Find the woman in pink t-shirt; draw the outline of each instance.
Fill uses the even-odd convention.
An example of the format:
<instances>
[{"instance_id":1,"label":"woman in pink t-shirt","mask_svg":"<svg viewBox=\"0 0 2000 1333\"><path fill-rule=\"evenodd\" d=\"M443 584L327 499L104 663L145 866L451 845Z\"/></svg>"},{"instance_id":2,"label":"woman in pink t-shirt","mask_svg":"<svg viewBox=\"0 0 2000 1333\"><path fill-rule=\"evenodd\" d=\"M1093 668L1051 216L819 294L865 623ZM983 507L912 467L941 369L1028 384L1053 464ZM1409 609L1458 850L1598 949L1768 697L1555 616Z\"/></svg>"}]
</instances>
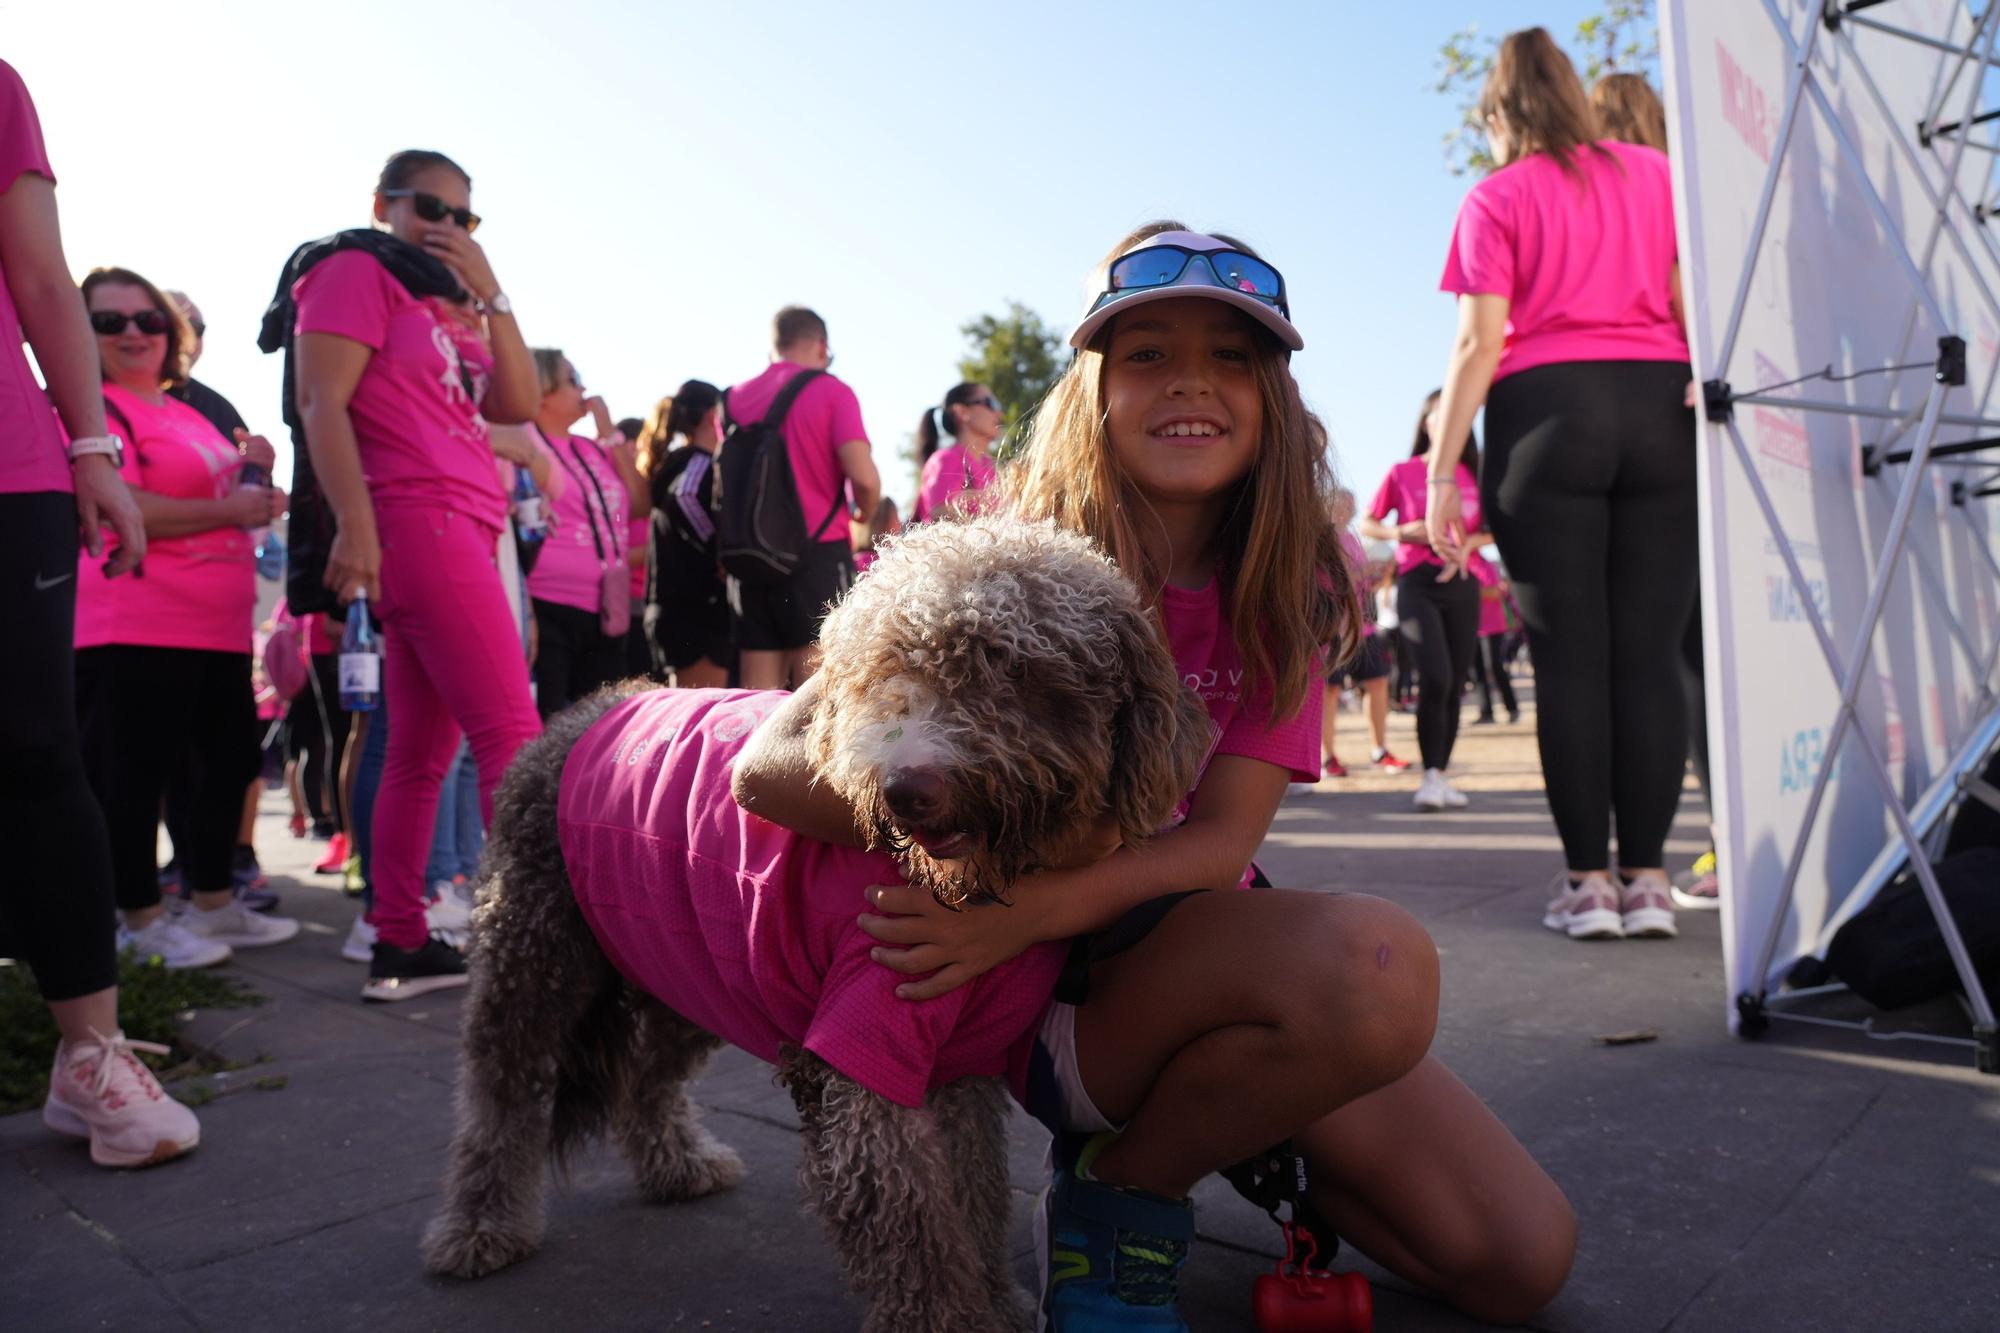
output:
<instances>
[{"instance_id":1,"label":"woman in pink t-shirt","mask_svg":"<svg viewBox=\"0 0 2000 1333\"><path fill-rule=\"evenodd\" d=\"M1574 938L1675 934L1662 851L1679 799L1686 736L1677 658L1697 584L1696 447L1667 158L1655 149L1603 139L1573 67L1546 32L1537 28L1506 37L1479 102L1498 168L1470 192L1459 212L1441 286L1459 300L1459 331L1443 391L1441 448L1431 455L1429 529L1441 545L1457 541L1469 496L1454 479L1458 447L1483 401L1488 442L1480 497L1517 594L1532 653L1538 694L1537 726L1547 794L1568 867L1556 880L1543 924ZM1612 878L1608 832L1616 821L1618 878Z\"/></svg>"},{"instance_id":2,"label":"woman in pink t-shirt","mask_svg":"<svg viewBox=\"0 0 2000 1333\"><path fill-rule=\"evenodd\" d=\"M602 399L589 398L574 367L559 349L536 348L533 352L542 397L533 425L540 446L565 480L550 504L550 529L527 583L537 627L538 648L534 666L537 708L545 719L624 673L625 632L607 633L603 619L614 601L629 623L630 577L626 549L630 492L615 433ZM572 433L569 428L588 411L596 417L597 439Z\"/></svg>"},{"instance_id":3,"label":"woman in pink t-shirt","mask_svg":"<svg viewBox=\"0 0 2000 1333\"><path fill-rule=\"evenodd\" d=\"M1434 811L1468 804L1468 799L1446 777L1459 726L1462 691L1477 647L1478 587L1469 571L1484 560L1476 552L1491 539L1483 532L1463 533L1447 554L1432 545L1426 525L1427 473L1440 394L1432 392L1422 408L1410 457L1390 469L1361 523L1362 532L1371 539L1396 542L1398 627L1415 669L1418 684L1417 727L1423 775L1413 799L1416 808ZM1478 527L1477 444L1468 436L1455 474L1468 499L1463 519L1468 527ZM1393 526L1385 522L1392 513L1399 521Z\"/></svg>"},{"instance_id":4,"label":"woman in pink t-shirt","mask_svg":"<svg viewBox=\"0 0 2000 1333\"><path fill-rule=\"evenodd\" d=\"M971 513L984 507L984 494L996 475L990 451L1004 424L1004 412L992 391L979 383L962 382L948 391L939 407L925 411L916 438L921 467L919 491L914 510L914 522L925 522L951 509ZM940 428L954 443L941 448Z\"/></svg>"},{"instance_id":5,"label":"woman in pink t-shirt","mask_svg":"<svg viewBox=\"0 0 2000 1333\"><path fill-rule=\"evenodd\" d=\"M204 416L166 391L184 380L193 331L155 285L128 269L98 268L82 284L103 370L105 414L126 445L121 471L139 504L150 540L140 578L109 579L87 556L77 564L77 698L91 780L107 820L118 904L132 948L171 967L203 967L227 960L233 949L281 943L297 934L298 922L254 913L235 896L232 871L245 791L260 769L260 751L252 673L256 580L251 530L268 526L284 509L284 492L242 480L246 464L269 473L276 456L268 441L242 430L230 441ZM156 849L160 807L170 784L191 768L197 774L189 806L186 847L175 847L195 910L176 916L164 911Z\"/></svg>"},{"instance_id":6,"label":"woman in pink t-shirt","mask_svg":"<svg viewBox=\"0 0 2000 1333\"><path fill-rule=\"evenodd\" d=\"M385 624L383 690L392 720L372 828L370 922L377 932L363 999L398 1000L465 983L464 959L448 939L427 932L423 879L443 778L463 735L471 744L478 773L482 816L490 821L493 793L518 747L539 730L524 659L497 558L509 511L487 422L516 423L532 418L540 401L534 366L509 302L477 242L469 176L443 154L413 149L393 156L382 171L373 206L375 222L390 235L378 246L341 249L313 265L293 286L298 407L312 464L338 527L327 558L326 585L345 603L362 593ZM457 290L464 299L414 295L398 272L424 274L424 287Z\"/></svg>"},{"instance_id":7,"label":"woman in pink t-shirt","mask_svg":"<svg viewBox=\"0 0 2000 1333\"><path fill-rule=\"evenodd\" d=\"M1101 293L1070 338L1078 353L1038 412L1033 438L1005 493L1018 513L1091 534L1153 599L1172 652L1213 719L1216 742L1177 823L1086 868L1033 873L1011 887L1008 909L952 913L912 886L875 886L862 927L882 942L881 964L911 977L897 992L915 1001L946 993L1043 941L1078 938L1069 972L1030 1038L1029 1107L1060 1133L1040 1229L1071 1254L1043 1256L1054 1326L1140 1326L1171 1304L1194 1231L1188 1193L1201 1178L1289 1138L1308 1159L1313 1202L1355 1246L1483 1319L1516 1323L1551 1298L1567 1276L1576 1232L1564 1196L1496 1119L1427 1052L1437 1004L1437 959L1424 930L1397 906L1362 896L1269 889L1250 866L1290 782L1317 776L1323 646L1345 658L1359 632L1343 550L1327 517L1331 477L1287 360L1302 345L1278 271L1232 239L1157 222L1128 235L1100 268ZM738 790L803 831L853 832L854 812L814 803L795 729L811 707L810 688L770 720L768 753L738 762Z\"/></svg>"},{"instance_id":8,"label":"woman in pink t-shirt","mask_svg":"<svg viewBox=\"0 0 2000 1333\"><path fill-rule=\"evenodd\" d=\"M200 1141L194 1112L167 1095L121 1032L112 868L103 818L85 773L75 703L74 611L79 547L95 560L105 557L104 526L120 539L103 572L128 579L147 550L144 520L117 468L118 442L107 432L93 332L62 247L55 181L30 93L13 67L0 60L0 330L0 477L0 618L9 635L0 681L0 824L11 863L0 885L0 922L12 953L26 963L60 1034L42 1117L51 1130L89 1138L91 1160L108 1168L150 1165L188 1152ZM41 383L23 348L32 348Z\"/></svg>"}]
</instances>

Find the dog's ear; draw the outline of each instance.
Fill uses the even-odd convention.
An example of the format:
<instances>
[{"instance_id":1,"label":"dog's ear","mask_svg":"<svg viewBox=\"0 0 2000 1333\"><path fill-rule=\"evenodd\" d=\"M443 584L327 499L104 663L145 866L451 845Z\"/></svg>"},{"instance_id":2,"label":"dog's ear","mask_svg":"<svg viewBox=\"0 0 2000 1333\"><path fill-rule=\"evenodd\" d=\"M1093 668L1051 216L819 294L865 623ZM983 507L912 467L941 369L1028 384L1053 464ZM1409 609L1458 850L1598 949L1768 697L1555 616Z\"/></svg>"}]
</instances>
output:
<instances>
[{"instance_id":1,"label":"dog's ear","mask_svg":"<svg viewBox=\"0 0 2000 1333\"><path fill-rule=\"evenodd\" d=\"M1120 645L1131 693L1119 709L1115 722L1109 805L1127 845L1137 845L1157 831L1192 788L1213 736L1213 723L1197 695L1185 687L1155 619L1135 604L1122 614L1119 627Z\"/></svg>"}]
</instances>

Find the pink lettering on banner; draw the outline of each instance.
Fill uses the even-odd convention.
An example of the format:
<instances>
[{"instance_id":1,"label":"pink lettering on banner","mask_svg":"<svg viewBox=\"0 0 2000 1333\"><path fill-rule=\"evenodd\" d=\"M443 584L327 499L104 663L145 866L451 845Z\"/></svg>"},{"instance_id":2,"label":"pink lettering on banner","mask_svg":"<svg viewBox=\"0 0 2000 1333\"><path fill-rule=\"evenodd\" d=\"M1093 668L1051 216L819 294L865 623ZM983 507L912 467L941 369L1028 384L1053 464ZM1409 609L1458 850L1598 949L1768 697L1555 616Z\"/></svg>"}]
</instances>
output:
<instances>
[{"instance_id":1,"label":"pink lettering on banner","mask_svg":"<svg viewBox=\"0 0 2000 1333\"><path fill-rule=\"evenodd\" d=\"M1743 70L1719 38L1716 43L1720 90L1724 118L1764 163L1770 161L1775 128L1770 115L1770 101L1761 85Z\"/></svg>"},{"instance_id":2,"label":"pink lettering on banner","mask_svg":"<svg viewBox=\"0 0 2000 1333\"><path fill-rule=\"evenodd\" d=\"M1896 699L1894 680L1886 674L1878 677L1884 715L1883 739L1886 763L1893 768L1904 765L1907 755L1907 742L1905 728Z\"/></svg>"},{"instance_id":3,"label":"pink lettering on banner","mask_svg":"<svg viewBox=\"0 0 2000 1333\"><path fill-rule=\"evenodd\" d=\"M1810 472L1812 461L1807 429L1797 412L1759 404L1754 406L1751 414L1752 432L1757 453L1764 458L1798 471ZM1771 383L1786 378L1768 358L1759 352L1754 354L1757 383Z\"/></svg>"}]
</instances>

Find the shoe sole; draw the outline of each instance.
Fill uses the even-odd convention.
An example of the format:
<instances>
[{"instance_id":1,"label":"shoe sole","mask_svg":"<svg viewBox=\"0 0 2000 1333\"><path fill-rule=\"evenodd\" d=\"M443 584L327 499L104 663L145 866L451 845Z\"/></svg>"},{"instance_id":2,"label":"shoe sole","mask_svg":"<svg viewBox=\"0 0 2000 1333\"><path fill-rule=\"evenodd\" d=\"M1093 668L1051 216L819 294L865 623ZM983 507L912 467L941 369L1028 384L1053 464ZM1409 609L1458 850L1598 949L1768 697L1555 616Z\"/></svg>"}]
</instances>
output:
<instances>
[{"instance_id":1,"label":"shoe sole","mask_svg":"<svg viewBox=\"0 0 2000 1333\"><path fill-rule=\"evenodd\" d=\"M361 998L369 1003L392 1003L412 999L441 990L466 986L469 982L469 974L459 973L407 978L372 978L362 987Z\"/></svg>"},{"instance_id":2,"label":"shoe sole","mask_svg":"<svg viewBox=\"0 0 2000 1333\"><path fill-rule=\"evenodd\" d=\"M155 1165L171 1160L193 1150L199 1144L199 1134L183 1143L167 1139L160 1140L146 1153L119 1152L104 1145L92 1132L87 1122L73 1110L60 1102L51 1100L44 1103L43 1118L45 1126L56 1133L89 1141L91 1159L95 1164L109 1168L134 1169Z\"/></svg>"},{"instance_id":3,"label":"shoe sole","mask_svg":"<svg viewBox=\"0 0 2000 1333\"><path fill-rule=\"evenodd\" d=\"M1624 918L1620 913L1607 908L1600 908L1578 913L1565 914L1552 912L1545 914L1542 924L1547 928L1580 940L1613 939L1625 937Z\"/></svg>"},{"instance_id":4,"label":"shoe sole","mask_svg":"<svg viewBox=\"0 0 2000 1333\"><path fill-rule=\"evenodd\" d=\"M298 922L292 921L290 931L272 935L242 936L231 935L225 936L201 936L234 949L257 948L284 943L296 938L299 932Z\"/></svg>"},{"instance_id":5,"label":"shoe sole","mask_svg":"<svg viewBox=\"0 0 2000 1333\"><path fill-rule=\"evenodd\" d=\"M1670 889L1672 900L1680 909L1694 911L1718 911L1720 907L1719 897L1687 894L1677 887Z\"/></svg>"},{"instance_id":6,"label":"shoe sole","mask_svg":"<svg viewBox=\"0 0 2000 1333\"><path fill-rule=\"evenodd\" d=\"M1432 801L1414 800L1413 805L1416 809L1428 812L1440 812L1446 807L1442 801Z\"/></svg>"},{"instance_id":7,"label":"shoe sole","mask_svg":"<svg viewBox=\"0 0 2000 1333\"><path fill-rule=\"evenodd\" d=\"M1659 908L1640 908L1623 914L1622 925L1625 936L1629 938L1671 938L1678 935L1672 912Z\"/></svg>"}]
</instances>

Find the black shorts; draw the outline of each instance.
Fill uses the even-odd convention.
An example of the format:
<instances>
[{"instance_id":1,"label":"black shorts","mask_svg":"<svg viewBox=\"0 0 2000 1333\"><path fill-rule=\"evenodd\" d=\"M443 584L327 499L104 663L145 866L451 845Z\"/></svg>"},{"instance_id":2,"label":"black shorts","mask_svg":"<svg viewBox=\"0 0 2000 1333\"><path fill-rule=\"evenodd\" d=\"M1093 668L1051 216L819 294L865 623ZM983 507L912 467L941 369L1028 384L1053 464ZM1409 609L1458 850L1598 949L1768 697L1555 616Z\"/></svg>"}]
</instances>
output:
<instances>
[{"instance_id":1,"label":"black shorts","mask_svg":"<svg viewBox=\"0 0 2000 1333\"><path fill-rule=\"evenodd\" d=\"M819 627L829 606L843 596L855 579L852 547L844 540L816 542L791 579L778 585L745 585L732 578L728 586L737 611L737 647L744 651L793 651L811 646L818 639Z\"/></svg>"},{"instance_id":2,"label":"black shorts","mask_svg":"<svg viewBox=\"0 0 2000 1333\"><path fill-rule=\"evenodd\" d=\"M721 585L716 585L713 597L671 599L647 606L641 623L651 646L654 670L679 672L704 659L726 669L732 665L736 652L734 616Z\"/></svg>"},{"instance_id":3,"label":"black shorts","mask_svg":"<svg viewBox=\"0 0 2000 1333\"><path fill-rule=\"evenodd\" d=\"M1386 678L1391 670L1386 647L1383 643L1381 633L1363 636L1354 658L1328 676L1328 685L1338 686L1349 681L1358 684Z\"/></svg>"}]
</instances>

